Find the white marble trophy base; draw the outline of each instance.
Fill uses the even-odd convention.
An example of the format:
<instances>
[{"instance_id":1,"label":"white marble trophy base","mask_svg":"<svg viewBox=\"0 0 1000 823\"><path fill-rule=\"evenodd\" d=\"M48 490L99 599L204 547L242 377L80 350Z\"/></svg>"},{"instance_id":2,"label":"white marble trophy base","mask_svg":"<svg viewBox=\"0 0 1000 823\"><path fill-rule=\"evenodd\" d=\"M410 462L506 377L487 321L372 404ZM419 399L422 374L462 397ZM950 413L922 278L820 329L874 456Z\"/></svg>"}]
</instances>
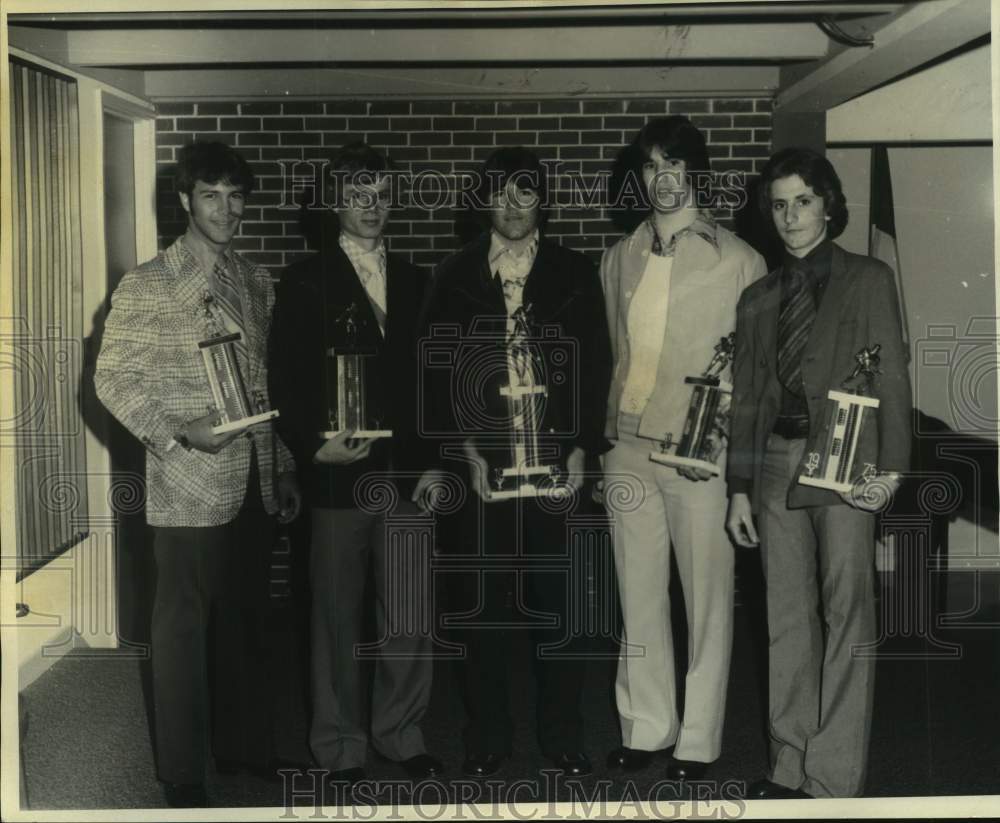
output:
<instances>
[{"instance_id":1,"label":"white marble trophy base","mask_svg":"<svg viewBox=\"0 0 1000 823\"><path fill-rule=\"evenodd\" d=\"M279 416L279 410L272 410L252 416L231 421L224 423L211 429L212 433L217 435L226 433L232 431L247 428L258 423L273 419Z\"/></svg>"},{"instance_id":2,"label":"white marble trophy base","mask_svg":"<svg viewBox=\"0 0 1000 823\"><path fill-rule=\"evenodd\" d=\"M362 429L353 432L350 439L374 439L391 437L393 433L392 430L366 430ZM332 439L347 430L338 430L336 431L324 431L319 433L320 437L326 440Z\"/></svg>"},{"instance_id":3,"label":"white marble trophy base","mask_svg":"<svg viewBox=\"0 0 1000 823\"><path fill-rule=\"evenodd\" d=\"M715 464L709 461L685 457L663 452L651 452L649 456L651 460L658 463L675 467L685 467L698 468L707 471L715 476L720 475L720 468Z\"/></svg>"}]
</instances>

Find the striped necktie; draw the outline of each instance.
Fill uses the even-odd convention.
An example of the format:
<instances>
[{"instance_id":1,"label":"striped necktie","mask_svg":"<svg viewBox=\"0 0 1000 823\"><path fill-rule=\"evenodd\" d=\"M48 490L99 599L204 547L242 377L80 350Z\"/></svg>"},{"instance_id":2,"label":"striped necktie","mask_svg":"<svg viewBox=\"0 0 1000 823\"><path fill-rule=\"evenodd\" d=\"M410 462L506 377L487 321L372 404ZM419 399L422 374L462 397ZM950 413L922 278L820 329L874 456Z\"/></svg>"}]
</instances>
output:
<instances>
[{"instance_id":1,"label":"striped necktie","mask_svg":"<svg viewBox=\"0 0 1000 823\"><path fill-rule=\"evenodd\" d=\"M245 335L243 329L243 311L241 295L228 266L216 262L213 271L213 292L217 302L221 309L224 316L226 326L230 333L239 332L241 336L240 340L236 343L236 349L242 371L246 376L248 365L248 358Z\"/></svg>"},{"instance_id":2,"label":"striped necktie","mask_svg":"<svg viewBox=\"0 0 1000 823\"><path fill-rule=\"evenodd\" d=\"M808 266L801 264L794 264L784 272L785 277L784 288L777 326L778 362L777 372L779 380L788 391L796 395L804 394L801 370L802 353L809 336L816 314L816 307L809 281Z\"/></svg>"}]
</instances>

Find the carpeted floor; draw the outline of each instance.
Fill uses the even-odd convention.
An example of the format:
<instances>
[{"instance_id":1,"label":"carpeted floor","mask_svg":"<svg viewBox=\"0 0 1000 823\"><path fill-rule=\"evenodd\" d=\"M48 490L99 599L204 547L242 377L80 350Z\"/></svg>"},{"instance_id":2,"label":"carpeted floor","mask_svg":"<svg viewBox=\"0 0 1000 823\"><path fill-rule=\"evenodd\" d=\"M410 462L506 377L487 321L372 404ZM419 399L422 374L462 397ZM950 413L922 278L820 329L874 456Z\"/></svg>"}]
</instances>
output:
<instances>
[{"instance_id":1,"label":"carpeted floor","mask_svg":"<svg viewBox=\"0 0 1000 823\"><path fill-rule=\"evenodd\" d=\"M935 630L933 639L916 635L888 637L880 648L867 797L1000 794L1000 613L992 607L969 616L966 626ZM147 663L122 653L102 657L71 655L61 660L23 692L22 753L26 792L22 805L33 810L157 808L165 805L156 777L149 732ZM752 781L762 776L766 767L765 724L766 655L756 553L740 559L741 598L737 613L723 752L707 779L709 795L733 798L733 781ZM627 781L606 771L603 757L620 741L611 692L614 671L613 644L595 642L594 649L604 655L589 666L584 695L588 749L596 770L576 788L589 797L599 790L618 800L632 792L645 799L663 777L662 760ZM523 785L518 800L568 799L575 788L539 774L546 766L533 735L533 685L526 642L512 665L513 716L517 719L515 754L498 776L509 786L522 777L536 782L534 790ZM452 666L443 660L436 666L433 698L424 727L429 749L446 761L448 776L419 796L426 803L441 803L442 785L454 795L469 790L460 778L462 711ZM301 662L290 621L285 644L287 679L276 710L281 726L279 755L302 761L306 760L306 711ZM247 776L225 777L211 773L207 785L213 805L225 807L282 806L287 787ZM404 776L397 766L371 759L370 776L382 782L375 790L391 791ZM309 777L294 782L300 803L311 805ZM957 644L957 656L940 643Z\"/></svg>"}]
</instances>

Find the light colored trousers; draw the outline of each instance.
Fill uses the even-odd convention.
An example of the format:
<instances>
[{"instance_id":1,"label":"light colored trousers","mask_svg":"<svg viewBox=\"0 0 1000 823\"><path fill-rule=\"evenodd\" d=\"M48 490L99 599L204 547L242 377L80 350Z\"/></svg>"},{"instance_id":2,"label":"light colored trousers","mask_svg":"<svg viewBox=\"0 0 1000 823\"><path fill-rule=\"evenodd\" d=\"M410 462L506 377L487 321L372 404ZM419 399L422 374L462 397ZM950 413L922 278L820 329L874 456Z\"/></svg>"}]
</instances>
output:
<instances>
[{"instance_id":1,"label":"light colored trousers","mask_svg":"<svg viewBox=\"0 0 1000 823\"><path fill-rule=\"evenodd\" d=\"M432 679L431 636L416 612L430 607L429 568L417 568L413 564L426 565L417 553L392 554L386 542L386 517L352 509L313 508L310 564L312 649L311 668L313 716L310 731L310 747L319 766L333 771L365 765L370 728L372 745L382 755L397 762L425 752L425 747L420 725L430 698ZM368 562L373 563L376 642L381 644L375 659L369 723L367 678L355 646L362 642ZM398 503L395 514L416 513L409 501Z\"/></svg>"},{"instance_id":2,"label":"light colored trousers","mask_svg":"<svg viewBox=\"0 0 1000 823\"><path fill-rule=\"evenodd\" d=\"M637 483L635 504L617 505L611 498L614 533L614 552L624 624L624 641L619 659L616 682L616 696L624 746L641 750L658 750L675 744L675 758L712 763L720 755L733 629L734 553L724 527L727 505L725 481L718 476L706 481L693 481L679 475L675 469L650 461L649 454L658 444L623 433L616 446L604 457L605 485L618 482ZM688 661L683 712L678 716L669 588L671 551L675 555L684 597L688 628Z\"/></svg>"},{"instance_id":3,"label":"light colored trousers","mask_svg":"<svg viewBox=\"0 0 1000 823\"><path fill-rule=\"evenodd\" d=\"M843 504L787 509L787 492L800 461L805 442L770 435L763 468L759 520L763 567L766 583L769 642L769 728L772 781L821 797L854 797L864 790L874 688L875 658L854 654L855 648L877 640L874 595L874 516Z\"/></svg>"}]
</instances>

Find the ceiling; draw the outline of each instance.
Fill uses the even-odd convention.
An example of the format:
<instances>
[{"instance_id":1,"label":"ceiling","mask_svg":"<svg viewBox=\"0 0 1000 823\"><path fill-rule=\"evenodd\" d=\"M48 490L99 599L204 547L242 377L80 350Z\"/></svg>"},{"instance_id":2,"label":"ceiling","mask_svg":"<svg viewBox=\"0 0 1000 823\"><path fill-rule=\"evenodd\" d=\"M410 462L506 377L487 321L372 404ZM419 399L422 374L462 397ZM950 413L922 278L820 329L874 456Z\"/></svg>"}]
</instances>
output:
<instances>
[{"instance_id":1,"label":"ceiling","mask_svg":"<svg viewBox=\"0 0 1000 823\"><path fill-rule=\"evenodd\" d=\"M174 11L154 10L160 3L128 4L132 11L115 13L113 3L91 13L48 12L41 1L12 0L8 4L9 44L154 100L294 97L491 96L630 96L723 93L775 94L778 107L789 112L823 111L946 56L983 42L990 32L989 0L927 0L907 3L815 2L674 3L511 2L447 3L286 3L280 11L263 2L173 2Z\"/></svg>"}]
</instances>

